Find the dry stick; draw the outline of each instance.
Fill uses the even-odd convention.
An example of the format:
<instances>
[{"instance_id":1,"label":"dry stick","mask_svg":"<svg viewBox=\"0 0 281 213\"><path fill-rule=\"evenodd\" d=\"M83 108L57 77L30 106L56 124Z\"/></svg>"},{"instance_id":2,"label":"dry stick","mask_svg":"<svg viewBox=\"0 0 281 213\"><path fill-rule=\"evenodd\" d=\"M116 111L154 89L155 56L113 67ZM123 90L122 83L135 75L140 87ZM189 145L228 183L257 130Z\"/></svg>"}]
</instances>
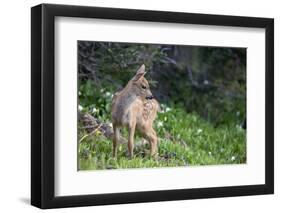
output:
<instances>
[{"instance_id":1,"label":"dry stick","mask_svg":"<svg viewBox=\"0 0 281 213\"><path fill-rule=\"evenodd\" d=\"M98 129L102 126L102 122L100 125L99 123L99 126L90 133L83 136L79 141L80 144L82 141L83 140L87 137L94 134L94 133L98 131Z\"/></svg>"},{"instance_id":2,"label":"dry stick","mask_svg":"<svg viewBox=\"0 0 281 213\"><path fill-rule=\"evenodd\" d=\"M87 129L95 127L97 125L87 125L89 126L79 127L79 129Z\"/></svg>"}]
</instances>

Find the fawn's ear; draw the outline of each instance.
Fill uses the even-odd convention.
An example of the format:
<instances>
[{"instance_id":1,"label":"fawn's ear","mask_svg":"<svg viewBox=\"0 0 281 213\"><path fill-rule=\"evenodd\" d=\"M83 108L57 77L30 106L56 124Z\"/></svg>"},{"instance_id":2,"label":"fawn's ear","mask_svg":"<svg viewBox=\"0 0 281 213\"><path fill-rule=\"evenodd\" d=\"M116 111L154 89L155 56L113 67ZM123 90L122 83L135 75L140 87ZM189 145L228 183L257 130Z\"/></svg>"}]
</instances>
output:
<instances>
[{"instance_id":1,"label":"fawn's ear","mask_svg":"<svg viewBox=\"0 0 281 213\"><path fill-rule=\"evenodd\" d=\"M145 69L145 65L143 64L137 71L135 76L133 78L134 81L137 81L146 74Z\"/></svg>"}]
</instances>

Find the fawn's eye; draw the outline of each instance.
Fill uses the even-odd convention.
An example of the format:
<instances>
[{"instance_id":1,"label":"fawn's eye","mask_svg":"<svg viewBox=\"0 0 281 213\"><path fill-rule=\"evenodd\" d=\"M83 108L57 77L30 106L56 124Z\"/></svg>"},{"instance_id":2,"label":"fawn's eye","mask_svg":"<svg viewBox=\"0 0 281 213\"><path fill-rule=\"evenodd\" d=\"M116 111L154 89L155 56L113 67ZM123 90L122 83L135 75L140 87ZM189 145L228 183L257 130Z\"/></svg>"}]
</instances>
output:
<instances>
[{"instance_id":1,"label":"fawn's eye","mask_svg":"<svg viewBox=\"0 0 281 213\"><path fill-rule=\"evenodd\" d=\"M142 85L142 89L145 89L148 88L144 85Z\"/></svg>"}]
</instances>

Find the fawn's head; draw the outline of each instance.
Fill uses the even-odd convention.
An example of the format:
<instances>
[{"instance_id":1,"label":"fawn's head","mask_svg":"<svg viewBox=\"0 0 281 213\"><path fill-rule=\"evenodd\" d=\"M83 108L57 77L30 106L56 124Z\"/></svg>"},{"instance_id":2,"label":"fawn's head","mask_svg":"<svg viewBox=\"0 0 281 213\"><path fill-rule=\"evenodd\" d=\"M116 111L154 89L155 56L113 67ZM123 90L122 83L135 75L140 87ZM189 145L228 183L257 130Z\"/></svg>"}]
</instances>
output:
<instances>
[{"instance_id":1,"label":"fawn's head","mask_svg":"<svg viewBox=\"0 0 281 213\"><path fill-rule=\"evenodd\" d=\"M153 99L153 96L150 90L149 84L147 80L145 79L144 75L146 74L145 69L145 65L143 64L137 71L135 75L131 80L130 83L131 83L131 87L136 95L142 98L143 99Z\"/></svg>"}]
</instances>

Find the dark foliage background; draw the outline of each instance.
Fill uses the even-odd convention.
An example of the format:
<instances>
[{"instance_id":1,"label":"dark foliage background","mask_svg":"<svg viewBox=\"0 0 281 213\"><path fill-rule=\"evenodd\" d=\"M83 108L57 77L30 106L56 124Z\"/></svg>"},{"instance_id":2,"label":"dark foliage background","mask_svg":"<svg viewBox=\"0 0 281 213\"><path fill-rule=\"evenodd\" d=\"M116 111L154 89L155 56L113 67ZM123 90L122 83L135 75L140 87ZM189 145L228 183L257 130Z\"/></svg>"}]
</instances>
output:
<instances>
[{"instance_id":1,"label":"dark foliage background","mask_svg":"<svg viewBox=\"0 0 281 213\"><path fill-rule=\"evenodd\" d=\"M153 45L149 44L135 44L102 42L78 41L78 60L80 103L83 107L90 108L94 108L93 92L98 95L102 90L112 93L125 86L140 65L145 63L147 72L146 78L149 80L154 95L160 103L164 103L170 107L179 106L183 108L188 112L195 112L207 121L211 122L216 126L224 124L235 124L239 125L244 121L246 105L246 48L227 48L205 47L166 45L157 44ZM94 92L91 84L94 84ZM101 110L100 114L102 117L103 113Z\"/></svg>"}]
</instances>

